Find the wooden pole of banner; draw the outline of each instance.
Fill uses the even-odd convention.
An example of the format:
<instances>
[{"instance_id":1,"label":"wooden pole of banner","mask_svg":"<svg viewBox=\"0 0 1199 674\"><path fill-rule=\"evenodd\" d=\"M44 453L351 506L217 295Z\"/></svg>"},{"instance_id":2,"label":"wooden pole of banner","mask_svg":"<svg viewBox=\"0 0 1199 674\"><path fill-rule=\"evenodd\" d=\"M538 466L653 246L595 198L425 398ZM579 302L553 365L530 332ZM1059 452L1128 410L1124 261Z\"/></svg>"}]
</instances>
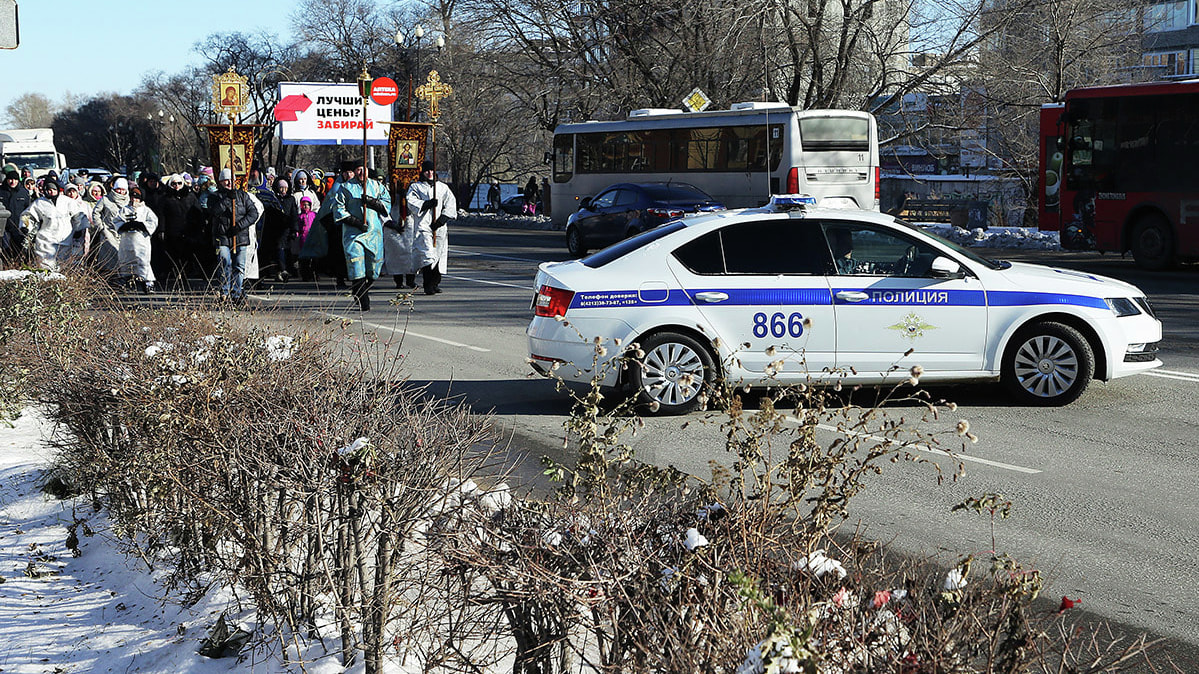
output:
<instances>
[{"instance_id":1,"label":"wooden pole of banner","mask_svg":"<svg viewBox=\"0 0 1199 674\"><path fill-rule=\"evenodd\" d=\"M367 120L368 109L367 98L365 95L363 98L363 175L362 183L364 200L366 196L366 186L368 159L368 143ZM363 216L365 217L365 210Z\"/></svg>"},{"instance_id":2,"label":"wooden pole of banner","mask_svg":"<svg viewBox=\"0 0 1199 674\"><path fill-rule=\"evenodd\" d=\"M231 110L227 115L229 122L229 159L231 178L230 192L231 200L231 211L232 241L231 246L232 256L237 256L237 226L236 221L237 217L236 212L237 201L236 196L236 164L234 161L234 135L235 131L234 126L234 114ZM218 171L218 180L220 175Z\"/></svg>"}]
</instances>

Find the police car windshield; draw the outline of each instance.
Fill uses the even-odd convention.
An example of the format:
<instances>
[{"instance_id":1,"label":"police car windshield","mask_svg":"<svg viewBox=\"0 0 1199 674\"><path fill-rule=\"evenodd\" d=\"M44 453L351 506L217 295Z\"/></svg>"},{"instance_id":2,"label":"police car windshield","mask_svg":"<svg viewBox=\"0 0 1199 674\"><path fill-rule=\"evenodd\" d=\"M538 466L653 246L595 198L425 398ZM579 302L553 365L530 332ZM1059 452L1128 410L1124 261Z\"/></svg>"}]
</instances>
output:
<instances>
[{"instance_id":1,"label":"police car windshield","mask_svg":"<svg viewBox=\"0 0 1199 674\"><path fill-rule=\"evenodd\" d=\"M999 260L984 258L952 241L944 238L938 235L933 232L896 218L895 222L909 228L920 232L927 236L932 237L952 250L976 263L983 265L994 270L1003 270L1011 267L1011 263L1005 260Z\"/></svg>"},{"instance_id":2,"label":"police car windshield","mask_svg":"<svg viewBox=\"0 0 1199 674\"><path fill-rule=\"evenodd\" d=\"M673 221L619 242L582 259L583 264L591 268L599 268L640 248L686 226L682 221Z\"/></svg>"}]
</instances>

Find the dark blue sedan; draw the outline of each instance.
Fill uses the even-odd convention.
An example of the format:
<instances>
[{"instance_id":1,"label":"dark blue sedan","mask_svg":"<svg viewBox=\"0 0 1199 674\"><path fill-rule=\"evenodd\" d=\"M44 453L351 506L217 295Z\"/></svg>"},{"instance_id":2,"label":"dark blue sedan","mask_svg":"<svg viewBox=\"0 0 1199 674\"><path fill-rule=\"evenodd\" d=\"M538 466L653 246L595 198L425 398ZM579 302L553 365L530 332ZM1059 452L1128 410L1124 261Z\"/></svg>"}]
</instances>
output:
<instances>
[{"instance_id":1,"label":"dark blue sedan","mask_svg":"<svg viewBox=\"0 0 1199 674\"><path fill-rule=\"evenodd\" d=\"M578 257L586 254L589 249L604 247L628 237L691 213L724 210L725 206L694 186L686 183L672 182L668 183L621 183L612 185L593 197L582 200L578 211L568 218L566 233L568 250L572 256Z\"/></svg>"}]
</instances>

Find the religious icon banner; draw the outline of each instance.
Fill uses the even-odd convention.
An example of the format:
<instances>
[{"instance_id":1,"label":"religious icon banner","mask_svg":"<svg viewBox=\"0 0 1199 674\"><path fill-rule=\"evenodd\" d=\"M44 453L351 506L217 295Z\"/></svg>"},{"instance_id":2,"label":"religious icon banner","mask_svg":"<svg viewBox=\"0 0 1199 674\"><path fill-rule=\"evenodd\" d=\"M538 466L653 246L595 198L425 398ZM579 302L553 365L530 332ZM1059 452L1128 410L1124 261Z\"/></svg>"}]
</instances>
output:
<instances>
[{"instance_id":1,"label":"religious icon banner","mask_svg":"<svg viewBox=\"0 0 1199 674\"><path fill-rule=\"evenodd\" d=\"M205 125L209 135L210 160L214 170L214 178L219 178L220 171L225 168L230 168L233 175L233 185L239 189L246 189L248 172L253 163L254 133L254 125L234 125L230 135L230 125Z\"/></svg>"},{"instance_id":2,"label":"religious icon banner","mask_svg":"<svg viewBox=\"0 0 1199 674\"><path fill-rule=\"evenodd\" d=\"M426 145L431 125L423 123L391 123L388 142L388 165L389 181L392 189L398 192L420 177L420 165L426 156Z\"/></svg>"}]
</instances>

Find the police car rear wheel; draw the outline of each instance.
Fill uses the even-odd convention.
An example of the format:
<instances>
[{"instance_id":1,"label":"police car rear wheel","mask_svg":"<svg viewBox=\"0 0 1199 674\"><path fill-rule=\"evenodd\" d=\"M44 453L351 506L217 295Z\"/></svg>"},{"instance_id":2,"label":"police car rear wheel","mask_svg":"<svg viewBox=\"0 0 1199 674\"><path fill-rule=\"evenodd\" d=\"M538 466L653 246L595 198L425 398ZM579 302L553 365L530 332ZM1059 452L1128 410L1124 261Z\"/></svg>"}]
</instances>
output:
<instances>
[{"instance_id":1,"label":"police car rear wheel","mask_svg":"<svg viewBox=\"0 0 1199 674\"><path fill-rule=\"evenodd\" d=\"M695 340L687 335L671 332L663 332L649 336L642 341L641 349L646 356L632 366L631 382L641 401L647 406L650 413L664 415L684 414L699 408L701 397L711 390L715 377L715 366L710 352Z\"/></svg>"},{"instance_id":2,"label":"police car rear wheel","mask_svg":"<svg viewBox=\"0 0 1199 674\"><path fill-rule=\"evenodd\" d=\"M1054 322L1043 322L1022 329L1009 348L1003 367L1003 382L1015 398L1023 404L1043 406L1056 406L1068 404L1080 396L1093 378L1095 363L1091 346L1079 331L1067 325Z\"/></svg>"},{"instance_id":3,"label":"police car rear wheel","mask_svg":"<svg viewBox=\"0 0 1199 674\"><path fill-rule=\"evenodd\" d=\"M566 234L568 252L574 257L581 257L587 254L587 250L584 246L581 235L579 233L577 228L572 226L567 229Z\"/></svg>"}]
</instances>

